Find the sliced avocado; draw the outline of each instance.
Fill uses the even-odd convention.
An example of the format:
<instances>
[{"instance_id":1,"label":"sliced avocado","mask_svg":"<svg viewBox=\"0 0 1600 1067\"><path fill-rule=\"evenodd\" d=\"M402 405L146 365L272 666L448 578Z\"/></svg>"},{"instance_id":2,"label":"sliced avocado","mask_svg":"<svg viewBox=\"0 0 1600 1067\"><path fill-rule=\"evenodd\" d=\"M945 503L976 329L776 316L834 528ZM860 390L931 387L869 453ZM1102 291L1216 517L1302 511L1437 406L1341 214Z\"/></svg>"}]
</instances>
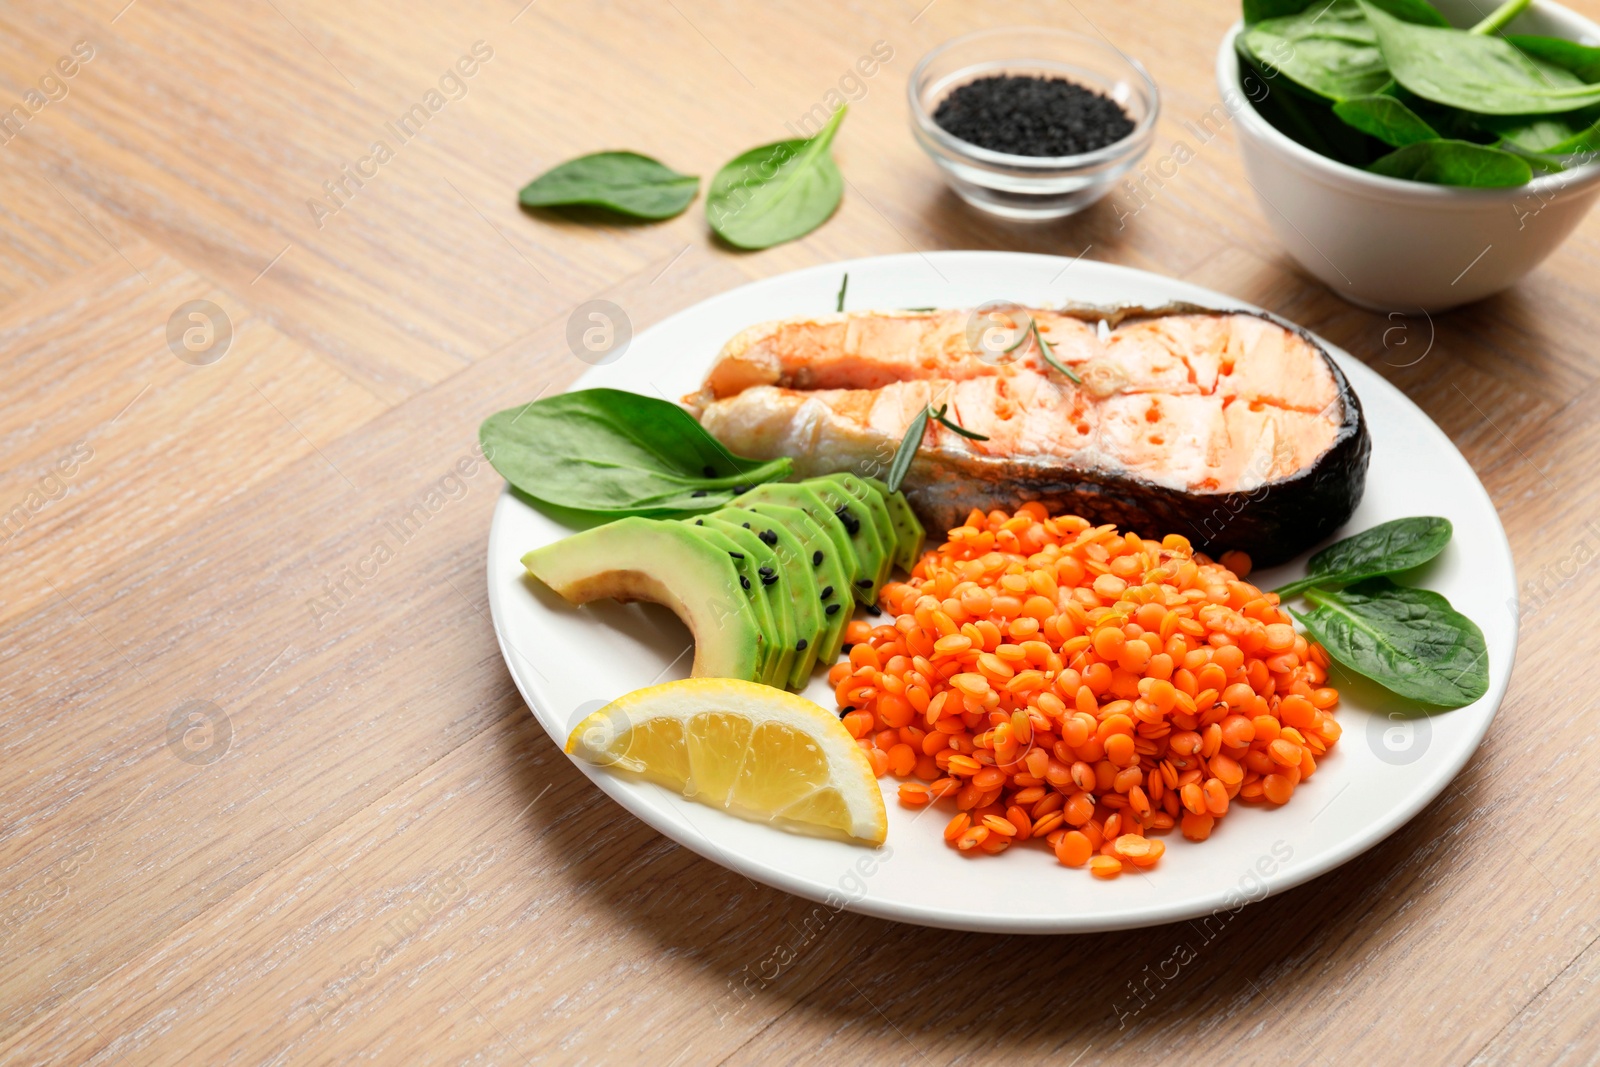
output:
<instances>
[{"instance_id":1,"label":"sliced avocado","mask_svg":"<svg viewBox=\"0 0 1600 1067\"><path fill-rule=\"evenodd\" d=\"M826 610L829 605L843 605L851 602L848 590L853 570L842 565L833 542L803 509L766 502L749 502L741 506L784 527L796 540L804 567L811 574L816 616L819 623L819 633L815 643L817 661L829 666L837 659L848 617L841 606L830 613ZM796 688L802 688L812 667L808 666L806 676Z\"/></svg>"},{"instance_id":2,"label":"sliced avocado","mask_svg":"<svg viewBox=\"0 0 1600 1067\"><path fill-rule=\"evenodd\" d=\"M735 507L757 502L770 503L801 509L833 544L831 553L824 547L824 559L831 555L848 578L841 588L847 587L857 579L866 576L849 532L840 518L808 483L763 483L734 500Z\"/></svg>"},{"instance_id":3,"label":"sliced avocado","mask_svg":"<svg viewBox=\"0 0 1600 1067\"><path fill-rule=\"evenodd\" d=\"M881 495L888 509L897 539L897 546L894 563L909 575L921 554L925 533L924 529L912 510L903 493L897 491L891 492L886 484L875 478L863 477L862 481Z\"/></svg>"},{"instance_id":4,"label":"sliced avocado","mask_svg":"<svg viewBox=\"0 0 1600 1067\"><path fill-rule=\"evenodd\" d=\"M868 602L875 603L877 594L892 572L898 544L892 521L883 497L856 475L846 472L837 472L823 477L837 483L848 493L860 502L861 508L870 519L879 536L884 552L870 588L857 586L866 590Z\"/></svg>"},{"instance_id":5,"label":"sliced avocado","mask_svg":"<svg viewBox=\"0 0 1600 1067\"><path fill-rule=\"evenodd\" d=\"M772 685L777 675L782 637L779 625L772 613L768 598L760 592L760 583L757 571L758 561L750 557L732 538L700 519L684 519L681 524L697 538L711 545L728 558L736 573L736 586L748 605L762 637L757 673L750 680Z\"/></svg>"},{"instance_id":6,"label":"sliced avocado","mask_svg":"<svg viewBox=\"0 0 1600 1067\"><path fill-rule=\"evenodd\" d=\"M634 516L583 531L528 553L521 559L528 572L571 603L578 604L605 597L660 603L674 611L692 631L695 643L692 676L759 680L761 660L768 647L751 601L742 592L737 571L730 556L675 524Z\"/></svg>"},{"instance_id":7,"label":"sliced avocado","mask_svg":"<svg viewBox=\"0 0 1600 1067\"><path fill-rule=\"evenodd\" d=\"M815 493L846 529L856 561L856 574L851 586L853 596L862 604L874 604L879 571L891 564L891 547L885 544L868 509L839 483L829 478L815 478L799 484Z\"/></svg>"},{"instance_id":8,"label":"sliced avocado","mask_svg":"<svg viewBox=\"0 0 1600 1067\"><path fill-rule=\"evenodd\" d=\"M819 597L820 588L817 584L810 561L810 552L788 526L774 518L750 510L730 507L711 513L712 517L749 524L756 536L771 548L779 561L777 580L772 586L788 596L796 624L795 657L787 687L796 690L805 688L815 665L826 623Z\"/></svg>"},{"instance_id":9,"label":"sliced avocado","mask_svg":"<svg viewBox=\"0 0 1600 1067\"><path fill-rule=\"evenodd\" d=\"M786 589L780 587L781 563L775 551L752 530L744 527L742 513L733 512L739 521L707 515L693 521L703 521L706 527L723 533L738 546L738 550L756 564L757 572L752 584L765 598L776 626L775 640L776 648L774 677L768 684L778 688L786 688L791 677L796 656L795 646L800 636L793 607Z\"/></svg>"}]
</instances>

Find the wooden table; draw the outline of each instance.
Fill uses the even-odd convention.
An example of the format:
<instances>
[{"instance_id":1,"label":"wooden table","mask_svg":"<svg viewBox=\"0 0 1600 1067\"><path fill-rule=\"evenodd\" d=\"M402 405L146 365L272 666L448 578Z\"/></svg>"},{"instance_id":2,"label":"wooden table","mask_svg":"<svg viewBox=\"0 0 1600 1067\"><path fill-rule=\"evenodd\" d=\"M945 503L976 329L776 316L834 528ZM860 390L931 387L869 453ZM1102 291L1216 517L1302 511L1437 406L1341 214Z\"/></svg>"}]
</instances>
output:
<instances>
[{"instance_id":1,"label":"wooden table","mask_svg":"<svg viewBox=\"0 0 1600 1067\"><path fill-rule=\"evenodd\" d=\"M1243 178L1231 130L1200 147L1189 129L1216 101L1211 62L1235 5L1197 0L1091 0L1004 10L959 3L487 0L450 4L65 0L0 13L0 104L16 104L0 150L0 328L4 642L0 657L0 1046L7 1063L701 1062L1595 1063L1599 1041L1600 802L1584 783L1600 751L1591 666L1600 644L1580 614L1597 580L1600 216L1515 290L1431 321L1386 318L1347 306L1299 272L1277 247ZM993 937L932 931L844 914L802 945L804 902L747 881L665 840L601 797L533 721L504 670L487 615L484 546L499 477L468 459L480 418L584 371L565 343L569 312L589 298L617 302L637 329L734 284L842 257L941 248L998 248L1087 256L1192 280L1270 307L1341 344L1403 388L1457 442L1495 497L1526 580L1521 656L1510 693L1481 750L1447 792L1382 845L1318 880L1259 904L1208 944L1187 924L1076 938ZM956 32L1025 19L1102 33L1147 64L1166 96L1154 161L1183 140L1196 154L1133 215L1127 193L1057 225L1012 228L976 215L945 190L907 132L904 84L919 55ZM855 98L835 150L849 186L836 217L801 242L741 255L711 242L700 205L661 225L601 224L522 214L515 190L553 162L601 147L631 147L706 176L742 148L774 139L840 86ZM867 79L850 75L877 42L893 54ZM1150 983L1185 944L1195 952L1174 980ZM729 994L753 970L771 978L750 998Z\"/></svg>"}]
</instances>

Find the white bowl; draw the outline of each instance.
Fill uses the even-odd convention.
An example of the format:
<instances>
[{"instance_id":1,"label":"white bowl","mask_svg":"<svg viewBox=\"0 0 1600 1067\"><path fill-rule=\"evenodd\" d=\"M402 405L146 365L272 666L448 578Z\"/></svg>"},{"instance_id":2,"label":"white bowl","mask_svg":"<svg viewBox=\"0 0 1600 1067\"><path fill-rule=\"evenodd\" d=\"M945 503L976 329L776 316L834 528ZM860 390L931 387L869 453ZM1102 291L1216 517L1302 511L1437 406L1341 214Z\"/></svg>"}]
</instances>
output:
<instances>
[{"instance_id":1,"label":"white bowl","mask_svg":"<svg viewBox=\"0 0 1600 1067\"><path fill-rule=\"evenodd\" d=\"M1412 313L1439 311L1493 294L1516 283L1562 243L1600 195L1600 163L1591 163L1507 189L1464 189L1378 176L1319 155L1278 131L1255 111L1241 83L1235 44L1242 22L1228 32L1217 56L1217 78L1224 105L1235 117L1245 170L1273 230L1293 257L1338 295L1365 308ZM1549 35L1600 46L1600 26L1548 0L1538 0L1508 27L1507 32ZM1469 0L1439 0L1436 5L1454 25L1469 25L1482 15Z\"/></svg>"}]
</instances>

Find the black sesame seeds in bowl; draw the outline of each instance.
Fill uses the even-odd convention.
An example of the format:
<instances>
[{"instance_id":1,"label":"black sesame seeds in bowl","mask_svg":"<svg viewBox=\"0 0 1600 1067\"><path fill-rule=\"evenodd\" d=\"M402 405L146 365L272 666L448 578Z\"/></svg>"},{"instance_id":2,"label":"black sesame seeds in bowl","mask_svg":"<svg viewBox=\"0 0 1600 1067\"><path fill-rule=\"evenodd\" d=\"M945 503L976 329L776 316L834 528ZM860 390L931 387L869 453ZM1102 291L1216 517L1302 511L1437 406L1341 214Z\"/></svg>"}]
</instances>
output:
<instances>
[{"instance_id":1,"label":"black sesame seeds in bowl","mask_svg":"<svg viewBox=\"0 0 1600 1067\"><path fill-rule=\"evenodd\" d=\"M1136 165L1151 145L1159 103L1158 89L1141 66L1102 41L1066 31L1037 27L984 30L949 41L924 57L911 76L909 94L914 134L960 197L976 207L1010 219L1043 220L1076 213L1106 195L1118 179Z\"/></svg>"}]
</instances>

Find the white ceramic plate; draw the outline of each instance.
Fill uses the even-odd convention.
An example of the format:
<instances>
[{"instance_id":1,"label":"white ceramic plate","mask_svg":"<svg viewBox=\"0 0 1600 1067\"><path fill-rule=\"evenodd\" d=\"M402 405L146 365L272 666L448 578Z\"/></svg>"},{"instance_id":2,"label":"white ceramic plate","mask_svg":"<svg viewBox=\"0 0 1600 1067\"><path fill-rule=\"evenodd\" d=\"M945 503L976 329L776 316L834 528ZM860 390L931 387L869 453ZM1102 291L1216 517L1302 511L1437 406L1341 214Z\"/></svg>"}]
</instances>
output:
<instances>
[{"instance_id":1,"label":"white ceramic plate","mask_svg":"<svg viewBox=\"0 0 1600 1067\"><path fill-rule=\"evenodd\" d=\"M1506 690L1516 648L1515 581L1511 553L1493 504L1466 461L1433 422L1389 383L1347 354L1329 345L1363 403L1374 446L1363 503L1341 536L1390 519L1415 514L1441 514L1454 522L1455 539L1426 574L1426 582L1482 627L1489 652L1490 692L1473 706L1413 719L1387 717L1400 705L1374 685L1340 685L1342 738L1287 806L1277 810L1239 804L1202 845L1168 833L1166 855L1155 869L1105 882L1059 864L1043 845L1017 848L999 857L959 855L942 842L943 805L924 817L894 801L895 782L882 780L889 817L888 845L879 849L790 834L695 804L654 785L633 781L578 763L597 786L639 819L712 861L802 897L898 921L961 929L1025 933L1091 932L1160 924L1229 909L1320 875L1380 841L1438 796L1477 748ZM590 370L577 386L606 385L674 399L696 388L721 345L738 330L760 321L833 309L843 271L850 272L848 307L971 306L999 298L1027 304L1160 304L1177 300L1218 307L1244 307L1224 295L1137 270L1049 256L990 252L938 252L879 257L817 267L753 283L704 301L641 332L616 362ZM569 532L507 492L498 502L489 541L488 584L494 622L507 667L544 729L561 746L574 725L602 703L642 686L688 674L688 633L664 608L604 602L574 609L524 575L520 556ZM1269 589L1303 573L1301 561L1251 577ZM831 710L832 695L820 670L805 694Z\"/></svg>"}]
</instances>

